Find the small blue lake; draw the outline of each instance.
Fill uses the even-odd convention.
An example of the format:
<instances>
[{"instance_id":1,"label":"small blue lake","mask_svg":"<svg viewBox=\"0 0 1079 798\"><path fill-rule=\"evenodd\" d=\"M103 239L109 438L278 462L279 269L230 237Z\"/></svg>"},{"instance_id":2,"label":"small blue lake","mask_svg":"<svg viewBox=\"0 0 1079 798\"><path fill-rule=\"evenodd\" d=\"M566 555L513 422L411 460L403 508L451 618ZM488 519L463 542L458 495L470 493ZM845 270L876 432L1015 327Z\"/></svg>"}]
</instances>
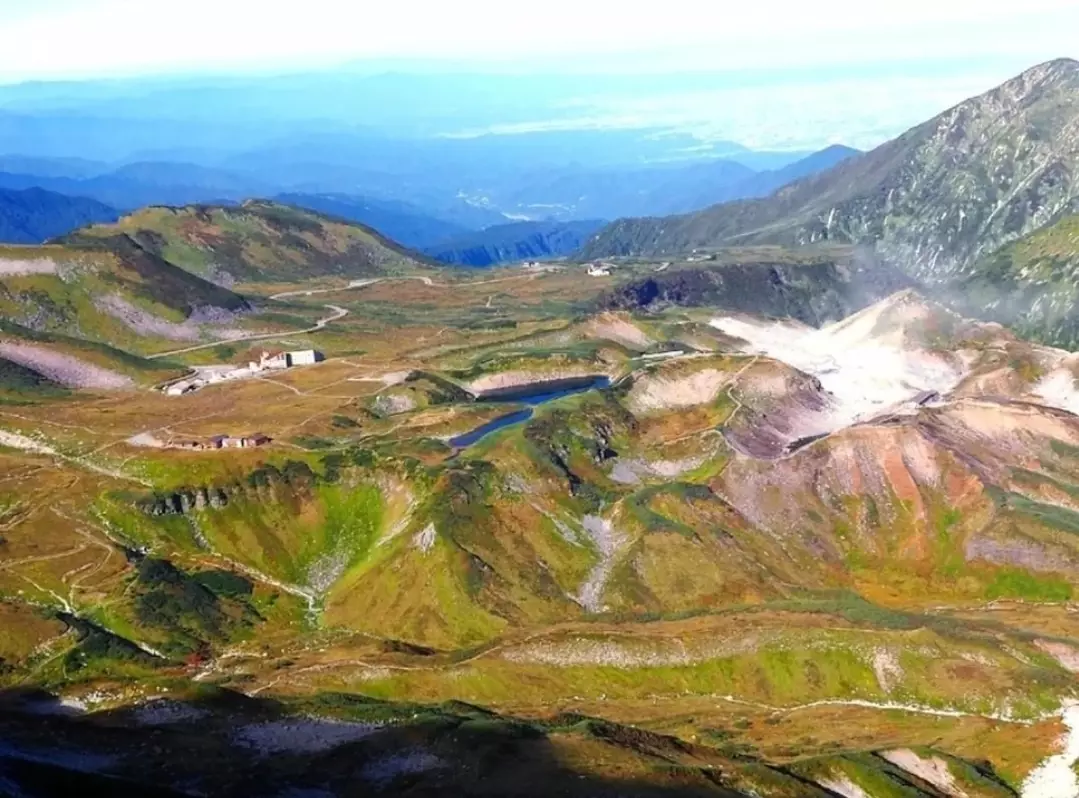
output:
<instances>
[{"instance_id":1,"label":"small blue lake","mask_svg":"<svg viewBox=\"0 0 1079 798\"><path fill-rule=\"evenodd\" d=\"M456 449L467 448L493 433L504 428L525 422L533 416L535 407L564 397L596 389L603 389L610 386L610 379L604 376L579 379L554 381L535 384L518 389L514 389L488 394L476 401L486 404L525 404L526 408L503 415L449 441L449 445Z\"/></svg>"}]
</instances>

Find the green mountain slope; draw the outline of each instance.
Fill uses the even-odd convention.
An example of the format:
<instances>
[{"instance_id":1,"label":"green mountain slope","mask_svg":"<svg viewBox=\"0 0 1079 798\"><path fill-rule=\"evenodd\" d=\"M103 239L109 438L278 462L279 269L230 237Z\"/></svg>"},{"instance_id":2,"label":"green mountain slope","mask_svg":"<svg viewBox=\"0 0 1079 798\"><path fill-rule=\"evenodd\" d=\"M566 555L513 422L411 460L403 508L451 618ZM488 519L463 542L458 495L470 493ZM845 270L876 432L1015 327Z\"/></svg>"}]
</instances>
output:
<instances>
[{"instance_id":1,"label":"green mountain slope","mask_svg":"<svg viewBox=\"0 0 1079 798\"><path fill-rule=\"evenodd\" d=\"M121 232L108 237L86 236L77 233L67 237L64 245L0 248L0 310L6 323L42 335L58 334L72 340L79 340L137 352L163 347L167 340L198 335L198 329L185 323L227 319L252 310L247 300L228 289L205 280L174 265L145 249Z\"/></svg>"},{"instance_id":2,"label":"green mountain slope","mask_svg":"<svg viewBox=\"0 0 1079 798\"><path fill-rule=\"evenodd\" d=\"M870 244L911 273L931 280L946 278L1014 238L1027 234L1070 210L1079 210L1079 184L1075 167L1079 152L1079 61L1059 60L1036 67L995 89L963 103L870 152L844 161L833 169L784 187L766 199L720 205L695 214L661 219L622 220L601 231L582 251L583 258L628 254L663 254L727 244L773 243L802 244L824 240Z\"/></svg>"},{"instance_id":3,"label":"green mountain slope","mask_svg":"<svg viewBox=\"0 0 1079 798\"><path fill-rule=\"evenodd\" d=\"M389 274L424 266L427 262L422 256L412 253L373 230L362 225L271 202L250 201L236 207L192 206L181 208L148 208L123 218L115 225L90 227L67 240L72 243L83 243L89 238L111 238L122 232L147 251L186 271L224 286L239 282L292 282L331 276L357 278Z\"/></svg>"},{"instance_id":4,"label":"green mountain slope","mask_svg":"<svg viewBox=\"0 0 1079 798\"><path fill-rule=\"evenodd\" d=\"M1007 245L997 252L981 259L967 276L963 277L954 292L956 300L970 312L1011 326L1020 334L1042 342L1075 350L1079 346L1079 216L1072 215Z\"/></svg>"}]
</instances>

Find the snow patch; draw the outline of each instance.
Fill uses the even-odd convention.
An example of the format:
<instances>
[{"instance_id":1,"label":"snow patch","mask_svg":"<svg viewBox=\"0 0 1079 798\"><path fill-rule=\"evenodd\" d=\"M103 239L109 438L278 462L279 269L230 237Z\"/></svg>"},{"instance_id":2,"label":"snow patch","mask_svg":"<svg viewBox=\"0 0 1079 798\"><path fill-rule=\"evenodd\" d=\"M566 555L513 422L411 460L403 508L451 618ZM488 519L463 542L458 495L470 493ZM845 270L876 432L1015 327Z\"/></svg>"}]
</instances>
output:
<instances>
[{"instance_id":1,"label":"snow patch","mask_svg":"<svg viewBox=\"0 0 1079 798\"><path fill-rule=\"evenodd\" d=\"M8 277L13 276L24 276L38 274L55 274L58 269L56 261L49 258L22 259L0 258L0 276Z\"/></svg>"},{"instance_id":2,"label":"snow patch","mask_svg":"<svg viewBox=\"0 0 1079 798\"><path fill-rule=\"evenodd\" d=\"M412 542L412 546L425 554L429 553L433 549L437 536L437 531L433 523L429 523L426 527L414 536Z\"/></svg>"},{"instance_id":3,"label":"snow patch","mask_svg":"<svg viewBox=\"0 0 1079 798\"><path fill-rule=\"evenodd\" d=\"M617 553L624 540L623 535L614 528L610 521L597 516L588 515L582 519L582 527L596 546L600 559L579 589L577 600L589 612L598 612L603 611L602 596L612 571Z\"/></svg>"},{"instance_id":4,"label":"snow patch","mask_svg":"<svg viewBox=\"0 0 1079 798\"><path fill-rule=\"evenodd\" d=\"M968 794L957 785L947 762L939 757L924 758L909 749L901 749L892 751L883 752L881 756L892 764L932 785L947 795L953 798L969 798Z\"/></svg>"},{"instance_id":5,"label":"snow patch","mask_svg":"<svg viewBox=\"0 0 1079 798\"><path fill-rule=\"evenodd\" d=\"M826 779L819 780L818 784L824 788L840 795L844 798L874 798L852 781L848 776L840 774L832 776Z\"/></svg>"},{"instance_id":6,"label":"snow patch","mask_svg":"<svg viewBox=\"0 0 1079 798\"><path fill-rule=\"evenodd\" d=\"M873 654L872 665L876 678L882 690L889 692L902 680L904 673L894 652L884 649L876 649Z\"/></svg>"},{"instance_id":7,"label":"snow patch","mask_svg":"<svg viewBox=\"0 0 1079 798\"><path fill-rule=\"evenodd\" d=\"M1079 650L1067 644L1046 640L1036 640L1035 645L1040 649L1054 658L1064 668L1072 673L1079 673Z\"/></svg>"},{"instance_id":8,"label":"snow patch","mask_svg":"<svg viewBox=\"0 0 1079 798\"><path fill-rule=\"evenodd\" d=\"M1079 703L1069 703L1064 707L1062 715L1066 730L1061 741L1062 751L1047 758L1027 776L1022 785L1020 793L1021 798L1074 798L1079 795L1079 779L1072 767L1075 762L1079 760Z\"/></svg>"},{"instance_id":9,"label":"snow patch","mask_svg":"<svg viewBox=\"0 0 1079 798\"><path fill-rule=\"evenodd\" d=\"M650 376L640 380L631 392L629 399L630 411L636 413L646 413L652 411L694 407L711 403L717 399L721 391L730 381L731 375L727 372L714 369L703 369L691 375L667 379L657 376Z\"/></svg>"}]
</instances>

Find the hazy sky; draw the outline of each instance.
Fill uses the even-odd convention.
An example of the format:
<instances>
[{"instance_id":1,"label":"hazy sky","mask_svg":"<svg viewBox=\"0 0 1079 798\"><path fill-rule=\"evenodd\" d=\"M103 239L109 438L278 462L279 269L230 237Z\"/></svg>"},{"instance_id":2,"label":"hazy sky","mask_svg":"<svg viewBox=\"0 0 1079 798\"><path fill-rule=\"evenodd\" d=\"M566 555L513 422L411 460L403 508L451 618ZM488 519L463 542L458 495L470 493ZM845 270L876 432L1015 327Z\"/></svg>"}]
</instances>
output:
<instances>
[{"instance_id":1,"label":"hazy sky","mask_svg":"<svg viewBox=\"0 0 1079 798\"><path fill-rule=\"evenodd\" d=\"M545 0L536 3L493 0L189 0L167 3L148 0L0 0L0 81L63 77L320 66L359 59L390 58L433 58L485 63L494 68L553 70L582 67L641 70L759 66L791 68L828 64L994 56L1014 65L1079 54L1079 3L1073 0L915 0L879 4L862 0L735 0L665 0L661 3L635 4L621 0Z\"/></svg>"},{"instance_id":2,"label":"hazy sky","mask_svg":"<svg viewBox=\"0 0 1079 798\"><path fill-rule=\"evenodd\" d=\"M909 0L881 3L862 0L671 0L646 4L626 0L85 0L0 0L0 85L28 80L239 72L283 73L343 65L377 72L393 69L565 74L588 72L642 73L704 71L725 73L714 91L685 87L609 97L579 92L571 78L557 114L537 105L534 120L443 131L448 134L508 133L548 129L667 127L710 139L734 140L757 148L811 149L834 141L869 148L968 97L983 92L1036 63L1059 57L1079 57L1079 0Z\"/></svg>"}]
</instances>

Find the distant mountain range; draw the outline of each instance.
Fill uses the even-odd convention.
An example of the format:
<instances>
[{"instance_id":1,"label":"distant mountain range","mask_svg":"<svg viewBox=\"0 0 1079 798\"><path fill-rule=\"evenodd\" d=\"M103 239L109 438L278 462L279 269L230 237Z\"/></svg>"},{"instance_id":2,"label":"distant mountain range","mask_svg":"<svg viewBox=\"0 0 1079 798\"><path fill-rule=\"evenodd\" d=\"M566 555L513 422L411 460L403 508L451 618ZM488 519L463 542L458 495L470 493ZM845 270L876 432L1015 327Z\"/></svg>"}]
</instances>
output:
<instances>
[{"instance_id":1,"label":"distant mountain range","mask_svg":"<svg viewBox=\"0 0 1079 798\"><path fill-rule=\"evenodd\" d=\"M13 189L40 188L71 196L89 197L121 210L129 210L150 205L179 205L216 200L238 200L268 194L268 187L256 181L243 178L224 171L185 163L159 162L143 162L130 164L99 174L81 177L4 172L0 172L0 188ZM48 163L39 161L38 165L47 167Z\"/></svg>"},{"instance_id":2,"label":"distant mountain range","mask_svg":"<svg viewBox=\"0 0 1079 798\"><path fill-rule=\"evenodd\" d=\"M0 242L27 244L39 243L82 226L95 223L113 221L119 216L116 210L96 200L78 197L71 197L37 188L22 190L0 190Z\"/></svg>"},{"instance_id":3,"label":"distant mountain range","mask_svg":"<svg viewBox=\"0 0 1079 798\"><path fill-rule=\"evenodd\" d=\"M601 231L582 251L582 257L640 254L655 255L736 244L802 244L825 241L871 245L915 276L932 281L945 280L963 271L1007 242L1037 229L1079 205L1079 61L1059 60L1035 67L996 89L958 105L871 152L842 161L836 167L785 186L767 198L730 203L671 218L622 220Z\"/></svg>"},{"instance_id":4,"label":"distant mountain range","mask_svg":"<svg viewBox=\"0 0 1079 798\"><path fill-rule=\"evenodd\" d=\"M565 256L579 249L588 238L606 223L597 219L571 222L521 222L497 226L446 241L425 250L426 254L445 264L479 267L491 266L498 263Z\"/></svg>"},{"instance_id":5,"label":"distant mountain range","mask_svg":"<svg viewBox=\"0 0 1079 798\"><path fill-rule=\"evenodd\" d=\"M482 266L514 259L565 255L577 247L575 236L591 232L593 224L558 227L567 222L695 209L714 202L763 195L792 180L825 169L857 153L849 148L835 146L777 169L759 172L732 160L697 161L690 163L599 170L574 167L507 178L514 187L491 191L433 193L429 188L397 182L392 189L385 184L385 175L354 175L403 198L313 190L281 190L294 183L315 187L345 183L331 167L312 163L285 175L286 184L272 183L243 172L168 161L144 161L113 168L92 161L15 156L0 157L0 169L38 171L0 171L0 189L24 191L32 188L70 197L86 197L83 213L62 211L55 200L48 227L41 234L11 209L6 210L7 228L0 228L0 240L33 244L92 222L115 220L117 213L152 206L181 207L194 204L235 205L250 198L272 197L277 201L366 225L408 248L444 253L450 262L473 262ZM503 210L535 221L534 226L504 228L510 219ZM475 233L488 228L497 228L487 237ZM101 206L91 213L91 199Z\"/></svg>"},{"instance_id":6,"label":"distant mountain range","mask_svg":"<svg viewBox=\"0 0 1079 798\"><path fill-rule=\"evenodd\" d=\"M789 182L830 168L860 152L851 148L835 145L777 169L756 171L735 160L723 159L651 166L646 168L593 170L567 169L531 176L507 195L495 195L492 202L508 212L556 218L560 220L591 218L613 219L628 216L651 216L686 212L733 200L766 196Z\"/></svg>"},{"instance_id":7,"label":"distant mountain range","mask_svg":"<svg viewBox=\"0 0 1079 798\"><path fill-rule=\"evenodd\" d=\"M384 235L408 247L423 248L469 233L473 228L440 218L417 206L405 202L336 194L318 194L284 193L273 197L276 202L308 209L360 223L376 229Z\"/></svg>"}]
</instances>

